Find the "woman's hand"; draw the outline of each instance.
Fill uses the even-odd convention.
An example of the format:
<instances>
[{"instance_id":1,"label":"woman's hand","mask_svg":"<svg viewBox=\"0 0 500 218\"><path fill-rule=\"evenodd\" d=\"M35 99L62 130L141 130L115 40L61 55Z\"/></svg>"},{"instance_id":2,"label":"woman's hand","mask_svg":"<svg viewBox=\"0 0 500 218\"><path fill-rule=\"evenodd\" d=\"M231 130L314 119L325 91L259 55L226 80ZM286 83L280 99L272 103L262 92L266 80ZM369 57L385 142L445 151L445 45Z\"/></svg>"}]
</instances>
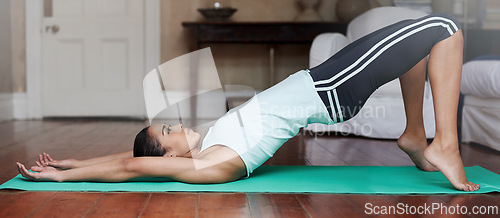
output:
<instances>
[{"instance_id":1,"label":"woman's hand","mask_svg":"<svg viewBox=\"0 0 500 218\"><path fill-rule=\"evenodd\" d=\"M63 170L75 168L77 160L73 159L59 160L61 161L55 160L48 154L44 153L39 155L39 161L36 161L37 166L39 167L43 167L50 166L58 168Z\"/></svg>"},{"instance_id":2,"label":"woman's hand","mask_svg":"<svg viewBox=\"0 0 500 218\"><path fill-rule=\"evenodd\" d=\"M30 180L37 181L60 181L59 177L58 176L59 172L60 171L55 168L50 166L38 167L40 166L34 166L30 169L35 172L32 172L28 171L24 165L18 162L17 161L18 170L23 176L24 177Z\"/></svg>"}]
</instances>

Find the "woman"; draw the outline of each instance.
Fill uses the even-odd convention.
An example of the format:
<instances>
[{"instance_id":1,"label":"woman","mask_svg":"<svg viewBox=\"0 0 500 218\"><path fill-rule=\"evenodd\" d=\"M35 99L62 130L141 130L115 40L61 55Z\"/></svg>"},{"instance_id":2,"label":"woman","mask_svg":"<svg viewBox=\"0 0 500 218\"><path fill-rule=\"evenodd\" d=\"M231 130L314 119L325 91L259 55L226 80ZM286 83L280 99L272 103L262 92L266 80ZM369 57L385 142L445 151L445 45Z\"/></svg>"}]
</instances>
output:
<instances>
[{"instance_id":1,"label":"woman","mask_svg":"<svg viewBox=\"0 0 500 218\"><path fill-rule=\"evenodd\" d=\"M138 177L163 177L190 183L220 183L236 180L251 174L253 170L263 163L286 141L297 134L300 128L312 123L334 124L348 120L357 114L370 95L380 86L399 77L401 84L407 119L406 129L398 141L399 147L409 155L418 168L427 171L440 170L457 190L476 191L481 186L467 181L458 147L456 122L461 73L463 45L462 31L454 18L443 14L435 14L412 20L406 20L386 27L355 41L320 65L309 70L299 71L273 87L260 93L244 104L230 111L216 122L210 129L200 146L200 134L179 124L174 126L156 124L145 128L138 134L134 143L134 151L83 161L55 161L45 153L32 169L40 173L31 173L19 162L18 167L23 176L32 180L69 181L122 181ZM428 69L434 100L436 123L435 140L428 146L426 141L422 115L423 95L427 54L429 56ZM67 170L59 170L53 167L72 168Z\"/></svg>"}]
</instances>

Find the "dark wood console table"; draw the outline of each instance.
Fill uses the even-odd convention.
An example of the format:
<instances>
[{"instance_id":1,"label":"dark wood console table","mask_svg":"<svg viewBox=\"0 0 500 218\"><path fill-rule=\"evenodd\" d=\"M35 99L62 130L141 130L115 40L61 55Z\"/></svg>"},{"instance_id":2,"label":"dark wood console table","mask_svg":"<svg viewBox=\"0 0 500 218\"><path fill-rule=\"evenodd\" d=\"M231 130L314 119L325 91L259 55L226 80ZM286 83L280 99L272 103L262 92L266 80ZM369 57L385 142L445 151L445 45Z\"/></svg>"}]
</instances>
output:
<instances>
[{"instance_id":1,"label":"dark wood console table","mask_svg":"<svg viewBox=\"0 0 500 218\"><path fill-rule=\"evenodd\" d=\"M198 22L183 22L182 26L186 28L190 31L190 40L189 47L190 51L195 51L201 48L201 45L205 43L253 43L268 44L271 46L269 51L270 65L270 82L274 83L274 49L273 45L278 44L293 44L298 43L307 44L312 42L316 36L322 33L329 32L345 33L347 29L347 24L343 23L329 22L216 22L200 21ZM195 89L198 82L198 76L196 71L191 70L191 86ZM192 97L190 102L191 106L191 118L196 117L196 96ZM191 119L192 126L196 125L194 119ZM193 96L197 90L190 90Z\"/></svg>"},{"instance_id":2,"label":"dark wood console table","mask_svg":"<svg viewBox=\"0 0 500 218\"><path fill-rule=\"evenodd\" d=\"M347 28L347 24L331 22L182 22L183 27L190 29L191 33L191 37L190 50L193 51L199 49L202 43L258 43L273 44L296 43L311 43L316 36L322 33L331 32L345 33Z\"/></svg>"}]
</instances>

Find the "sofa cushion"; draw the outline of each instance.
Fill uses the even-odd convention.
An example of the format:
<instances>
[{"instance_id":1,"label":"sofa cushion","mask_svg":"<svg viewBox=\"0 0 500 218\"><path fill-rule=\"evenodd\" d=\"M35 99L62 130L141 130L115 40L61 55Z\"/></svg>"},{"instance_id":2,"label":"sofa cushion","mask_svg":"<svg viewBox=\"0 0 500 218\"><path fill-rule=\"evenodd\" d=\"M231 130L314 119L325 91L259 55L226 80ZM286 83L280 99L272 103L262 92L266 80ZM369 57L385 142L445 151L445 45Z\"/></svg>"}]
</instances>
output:
<instances>
[{"instance_id":1,"label":"sofa cushion","mask_svg":"<svg viewBox=\"0 0 500 218\"><path fill-rule=\"evenodd\" d=\"M475 60L467 63L463 66L462 78L461 85L461 92L466 95L473 95L478 97L487 98L500 98L500 60Z\"/></svg>"},{"instance_id":2,"label":"sofa cushion","mask_svg":"<svg viewBox=\"0 0 500 218\"><path fill-rule=\"evenodd\" d=\"M370 10L357 17L349 23L347 31L347 37L350 42L352 42L366 35L386 26L396 23L400 21L408 19L412 19L422 17L427 15L426 13L421 11L398 7L379 7Z\"/></svg>"}]
</instances>

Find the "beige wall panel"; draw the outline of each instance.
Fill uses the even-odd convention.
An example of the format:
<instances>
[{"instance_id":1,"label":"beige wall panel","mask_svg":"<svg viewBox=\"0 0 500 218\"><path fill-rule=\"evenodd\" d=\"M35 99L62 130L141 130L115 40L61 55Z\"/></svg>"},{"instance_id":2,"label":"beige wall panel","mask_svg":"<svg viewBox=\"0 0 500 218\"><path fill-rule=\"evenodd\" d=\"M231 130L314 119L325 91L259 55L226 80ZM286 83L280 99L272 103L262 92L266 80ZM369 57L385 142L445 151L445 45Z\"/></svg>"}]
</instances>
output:
<instances>
[{"instance_id":1,"label":"beige wall panel","mask_svg":"<svg viewBox=\"0 0 500 218\"><path fill-rule=\"evenodd\" d=\"M258 90L266 89L269 85L269 45L255 44L206 44L201 47L211 47L220 78L225 85L247 85ZM213 1L191 0L178 1L174 0L162 0L161 5L161 27L162 31L161 46L161 61L165 62L188 52L188 32L180 25L184 21L194 21L203 19L196 8L206 7ZM233 0L224 2L239 10L231 17L231 21L292 21L301 9L296 0ZM275 62L276 82L297 71L308 67L309 45L297 45L288 44L275 46ZM335 6L336 0L323 0L319 8L320 15L327 21L336 21Z\"/></svg>"},{"instance_id":2,"label":"beige wall panel","mask_svg":"<svg viewBox=\"0 0 500 218\"><path fill-rule=\"evenodd\" d=\"M25 0L11 0L12 16L11 24L12 36L12 92L26 92L26 46L25 23Z\"/></svg>"},{"instance_id":3,"label":"beige wall panel","mask_svg":"<svg viewBox=\"0 0 500 218\"><path fill-rule=\"evenodd\" d=\"M0 1L0 31L0 49L0 93L12 93L12 66L11 37L11 1Z\"/></svg>"}]
</instances>

